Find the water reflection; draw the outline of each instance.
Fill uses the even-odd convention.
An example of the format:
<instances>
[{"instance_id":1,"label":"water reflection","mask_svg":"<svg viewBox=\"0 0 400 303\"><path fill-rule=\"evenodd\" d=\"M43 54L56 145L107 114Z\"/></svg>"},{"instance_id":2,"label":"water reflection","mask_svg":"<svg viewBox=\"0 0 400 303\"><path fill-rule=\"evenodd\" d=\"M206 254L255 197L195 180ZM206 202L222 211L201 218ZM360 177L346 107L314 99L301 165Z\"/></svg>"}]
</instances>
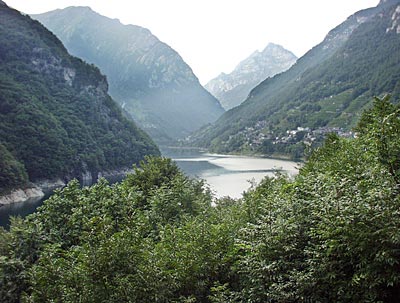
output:
<instances>
[{"instance_id":1,"label":"water reflection","mask_svg":"<svg viewBox=\"0 0 400 303\"><path fill-rule=\"evenodd\" d=\"M289 175L293 175L297 174L299 164L294 162L276 159L256 157L236 156L229 155L207 154L195 153L194 155L186 154L182 156L181 154L175 157L170 153L169 155L175 160L177 164L184 172L190 176L204 179L210 186L216 197L229 196L233 198L238 198L242 197L243 192L249 189L251 184L258 183L266 176L272 176L277 172L283 172Z\"/></svg>"},{"instance_id":2,"label":"water reflection","mask_svg":"<svg viewBox=\"0 0 400 303\"><path fill-rule=\"evenodd\" d=\"M23 202L6 205L0 207L0 226L8 228L10 224L10 216L19 216L23 217L36 211L37 208L42 204L44 200L48 198L52 194L49 194L42 198L33 198Z\"/></svg>"}]
</instances>

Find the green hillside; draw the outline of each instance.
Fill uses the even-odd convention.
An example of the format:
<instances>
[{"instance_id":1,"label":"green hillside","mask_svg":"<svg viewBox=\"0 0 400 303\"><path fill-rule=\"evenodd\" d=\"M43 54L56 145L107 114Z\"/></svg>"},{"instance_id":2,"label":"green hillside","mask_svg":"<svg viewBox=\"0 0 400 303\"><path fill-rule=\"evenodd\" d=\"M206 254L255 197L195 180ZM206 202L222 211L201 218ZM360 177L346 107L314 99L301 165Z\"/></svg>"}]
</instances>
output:
<instances>
[{"instance_id":1,"label":"green hillside","mask_svg":"<svg viewBox=\"0 0 400 303\"><path fill-rule=\"evenodd\" d=\"M319 139L318 134L332 131L337 132L345 132L350 130L358 120L363 109L368 108L372 97L391 93L396 97L400 95L400 36L395 25L400 17L396 8L399 1L391 1L370 9L358 12L329 33L324 41L306 54L288 71L263 82L253 90L247 100L240 106L227 112L214 124L192 135L192 141L196 145L210 148L215 151L224 152L252 151L266 153L290 153L298 155L302 148L298 142L309 143Z\"/></svg>"},{"instance_id":2,"label":"green hillside","mask_svg":"<svg viewBox=\"0 0 400 303\"><path fill-rule=\"evenodd\" d=\"M105 17L93 11L88 7L69 7L64 9L31 16L38 20L59 37L70 53L98 66L107 77L110 84L110 94L134 119L137 124L152 136L155 141L160 144L169 144L176 139L183 138L195 130L208 123L213 122L224 112L218 100L205 90L201 85L191 69L176 51L153 35L148 29L134 25L123 25L118 20Z\"/></svg>"},{"instance_id":3,"label":"green hillside","mask_svg":"<svg viewBox=\"0 0 400 303\"><path fill-rule=\"evenodd\" d=\"M70 179L89 172L96 176L98 172L129 167L141 159L147 154L159 154L158 149L147 135L124 117L116 104L107 93L108 85L106 79L97 68L69 55L59 40L38 22L9 8L4 4L0 4L0 179L0 191L44 179L61 178Z\"/></svg>"}]
</instances>

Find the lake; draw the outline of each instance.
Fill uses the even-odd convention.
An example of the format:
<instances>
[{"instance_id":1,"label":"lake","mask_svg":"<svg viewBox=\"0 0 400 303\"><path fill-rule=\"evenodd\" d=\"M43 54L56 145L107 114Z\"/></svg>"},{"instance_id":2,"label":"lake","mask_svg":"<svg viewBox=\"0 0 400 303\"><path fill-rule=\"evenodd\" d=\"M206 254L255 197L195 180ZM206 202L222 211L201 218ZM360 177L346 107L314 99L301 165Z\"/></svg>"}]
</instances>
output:
<instances>
[{"instance_id":1,"label":"lake","mask_svg":"<svg viewBox=\"0 0 400 303\"><path fill-rule=\"evenodd\" d=\"M294 162L290 161L267 158L225 155L202 153L194 151L185 152L169 151L163 151L163 155L172 158L183 171L188 175L192 177L204 179L210 187L216 197L229 196L233 198L240 198L243 192L247 190L251 186L251 182L259 182L266 176L273 176L275 172L280 171L287 173L289 175L295 175L298 171L298 164ZM5 227L9 225L9 216L25 216L35 211L37 207L41 205L44 199L37 199L20 203L16 203L0 207L0 226Z\"/></svg>"},{"instance_id":2,"label":"lake","mask_svg":"<svg viewBox=\"0 0 400 303\"><path fill-rule=\"evenodd\" d=\"M258 183L266 176L272 176L278 171L286 173L291 176L295 175L298 171L299 164L291 161L257 157L237 156L228 155L210 154L206 154L188 155L184 155L176 157L171 157L184 172L190 176L203 179L208 183L211 189L217 197L229 196L233 198L240 198L243 192L249 189L252 183Z\"/></svg>"}]
</instances>

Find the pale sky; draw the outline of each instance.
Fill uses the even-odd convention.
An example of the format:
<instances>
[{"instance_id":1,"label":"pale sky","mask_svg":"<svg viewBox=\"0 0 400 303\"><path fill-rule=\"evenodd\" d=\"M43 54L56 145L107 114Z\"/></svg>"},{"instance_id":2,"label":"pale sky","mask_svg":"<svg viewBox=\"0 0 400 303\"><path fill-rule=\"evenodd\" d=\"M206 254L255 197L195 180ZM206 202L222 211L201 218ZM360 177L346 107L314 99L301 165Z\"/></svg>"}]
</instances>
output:
<instances>
[{"instance_id":1,"label":"pale sky","mask_svg":"<svg viewBox=\"0 0 400 303\"><path fill-rule=\"evenodd\" d=\"M377 5L380 0L108 0L4 0L8 5L25 13L41 13L56 9L71 6L90 6L94 11L111 18L118 18L123 24L133 24L148 28L153 34L176 50L191 67L203 85L222 72L230 73L238 63L247 57L256 50L261 50L270 42L282 45L299 57L323 40L328 31L341 23L349 16L359 10Z\"/></svg>"}]
</instances>

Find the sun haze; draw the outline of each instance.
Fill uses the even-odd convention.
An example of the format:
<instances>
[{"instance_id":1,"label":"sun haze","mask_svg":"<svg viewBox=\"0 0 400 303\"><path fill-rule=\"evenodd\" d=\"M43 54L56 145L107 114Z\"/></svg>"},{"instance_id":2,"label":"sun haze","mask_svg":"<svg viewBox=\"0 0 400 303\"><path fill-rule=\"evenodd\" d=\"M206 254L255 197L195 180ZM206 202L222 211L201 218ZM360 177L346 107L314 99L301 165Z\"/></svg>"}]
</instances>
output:
<instances>
[{"instance_id":1,"label":"sun haze","mask_svg":"<svg viewBox=\"0 0 400 303\"><path fill-rule=\"evenodd\" d=\"M176 50L191 67L203 85L223 71L228 73L242 60L256 50L261 50L270 42L279 44L291 51L299 57L321 41L330 30L345 20L349 16L359 10L377 5L379 0L307 0L303 1L291 0L270 1L260 0L207 0L199 1L171 0L167 1L159 0L146 0L126 1L120 0L108 1L86 0L61 0L57 1L41 0L30 1L24 0L6 0L7 4L25 13L41 13L69 6L89 6L100 14L113 18L118 18L122 23L139 25L147 28L161 40Z\"/></svg>"}]
</instances>

